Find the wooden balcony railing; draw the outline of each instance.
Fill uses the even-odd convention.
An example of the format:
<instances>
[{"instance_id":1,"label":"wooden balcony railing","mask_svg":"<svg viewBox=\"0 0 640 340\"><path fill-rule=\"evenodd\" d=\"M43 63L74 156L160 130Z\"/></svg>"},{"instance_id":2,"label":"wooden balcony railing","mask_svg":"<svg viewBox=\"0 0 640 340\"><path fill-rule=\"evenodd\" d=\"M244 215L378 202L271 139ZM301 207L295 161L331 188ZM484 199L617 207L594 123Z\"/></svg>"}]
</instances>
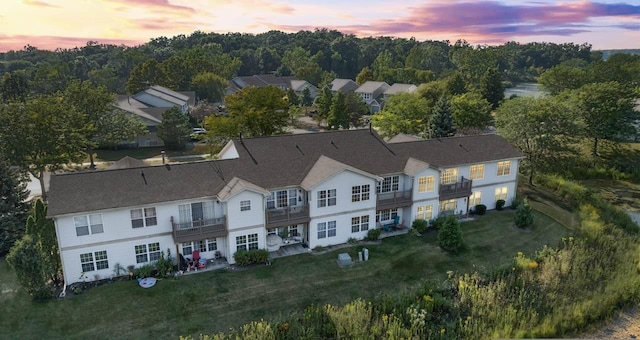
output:
<instances>
[{"instance_id":1,"label":"wooden balcony railing","mask_svg":"<svg viewBox=\"0 0 640 340\"><path fill-rule=\"evenodd\" d=\"M309 208L308 204L303 206L299 206L291 207L280 209L270 209L266 210L266 226L267 228L271 227L293 225L296 224L307 223L310 221Z\"/></svg>"},{"instance_id":2,"label":"wooden balcony railing","mask_svg":"<svg viewBox=\"0 0 640 340\"><path fill-rule=\"evenodd\" d=\"M171 218L174 242L179 243L188 242L226 236L228 233L226 225L226 217L194 221L182 223L174 222L178 219Z\"/></svg>"},{"instance_id":3,"label":"wooden balcony railing","mask_svg":"<svg viewBox=\"0 0 640 340\"><path fill-rule=\"evenodd\" d=\"M411 206L412 202L412 190L408 190L404 191L397 191L386 193L377 193L377 201L376 208L377 210L392 209L402 207L406 207Z\"/></svg>"},{"instance_id":4,"label":"wooden balcony railing","mask_svg":"<svg viewBox=\"0 0 640 340\"><path fill-rule=\"evenodd\" d=\"M463 176L460 181L454 183L448 184L440 184L439 189L439 199L440 201L457 198L465 197L469 197L471 194L472 180L466 179Z\"/></svg>"}]
</instances>

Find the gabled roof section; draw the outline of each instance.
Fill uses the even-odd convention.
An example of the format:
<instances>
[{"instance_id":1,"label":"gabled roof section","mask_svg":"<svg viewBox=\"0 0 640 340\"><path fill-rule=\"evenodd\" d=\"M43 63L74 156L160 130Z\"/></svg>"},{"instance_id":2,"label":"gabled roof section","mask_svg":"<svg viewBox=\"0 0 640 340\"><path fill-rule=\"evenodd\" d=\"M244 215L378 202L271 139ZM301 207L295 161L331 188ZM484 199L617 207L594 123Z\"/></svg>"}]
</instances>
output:
<instances>
[{"instance_id":1,"label":"gabled roof section","mask_svg":"<svg viewBox=\"0 0 640 340\"><path fill-rule=\"evenodd\" d=\"M234 176L222 189L217 195L218 199L224 203L237 194L246 190L261 194L265 197L269 196L269 191L254 184Z\"/></svg>"},{"instance_id":2,"label":"gabled roof section","mask_svg":"<svg viewBox=\"0 0 640 340\"><path fill-rule=\"evenodd\" d=\"M310 83L305 80L294 80L296 79L290 81L291 85L290 88L294 90L296 92L300 92L304 90L304 88L316 88L314 85Z\"/></svg>"},{"instance_id":3,"label":"gabled roof section","mask_svg":"<svg viewBox=\"0 0 640 340\"><path fill-rule=\"evenodd\" d=\"M225 144L225 145L220 151L217 155L219 159L235 159L239 157L238 152L232 139Z\"/></svg>"},{"instance_id":4,"label":"gabled roof section","mask_svg":"<svg viewBox=\"0 0 640 340\"><path fill-rule=\"evenodd\" d=\"M156 85L135 94L131 97L149 106L153 106L153 105L144 101L145 100L144 95L147 95L155 97L178 106L182 106L188 103L189 98L184 95L166 88Z\"/></svg>"},{"instance_id":5,"label":"gabled roof section","mask_svg":"<svg viewBox=\"0 0 640 340\"><path fill-rule=\"evenodd\" d=\"M386 82L367 81L363 84L357 89L354 91L357 93L372 93L374 98L381 94L390 87Z\"/></svg>"},{"instance_id":6,"label":"gabled roof section","mask_svg":"<svg viewBox=\"0 0 640 340\"><path fill-rule=\"evenodd\" d=\"M403 172L407 175L412 176L425 169L430 167L431 166L427 163L423 161L410 157L407 160L405 167Z\"/></svg>"},{"instance_id":7,"label":"gabled roof section","mask_svg":"<svg viewBox=\"0 0 640 340\"><path fill-rule=\"evenodd\" d=\"M385 95L390 95L398 93L406 92L407 93L412 93L416 91L417 90L417 86L410 84L395 83L388 88L384 92Z\"/></svg>"},{"instance_id":8,"label":"gabled roof section","mask_svg":"<svg viewBox=\"0 0 640 340\"><path fill-rule=\"evenodd\" d=\"M408 142L422 141L423 139L417 136L407 134L403 134L401 133L387 140L386 142L390 144Z\"/></svg>"},{"instance_id":9,"label":"gabled roof section","mask_svg":"<svg viewBox=\"0 0 640 340\"><path fill-rule=\"evenodd\" d=\"M360 87L357 83L350 79L346 79L336 78L330 84L330 90L333 92L341 92L345 93L348 92L352 92L359 88Z\"/></svg>"},{"instance_id":10,"label":"gabled roof section","mask_svg":"<svg viewBox=\"0 0 640 340\"><path fill-rule=\"evenodd\" d=\"M144 167L148 165L144 162L144 161L130 157L131 156L126 156L110 165L105 169L109 170L122 169L133 168Z\"/></svg>"},{"instance_id":11,"label":"gabled roof section","mask_svg":"<svg viewBox=\"0 0 640 340\"><path fill-rule=\"evenodd\" d=\"M337 161L325 156L320 156L301 183L301 187L306 190L309 190L333 176L344 171L349 171L368 177L378 180L383 180L380 177L355 168L346 164Z\"/></svg>"},{"instance_id":12,"label":"gabled roof section","mask_svg":"<svg viewBox=\"0 0 640 340\"><path fill-rule=\"evenodd\" d=\"M153 125L160 123L162 121L160 113L160 118L147 112L146 113L147 106L137 100L125 95L117 95L116 98L115 107L127 112L137 115L146 120Z\"/></svg>"}]
</instances>

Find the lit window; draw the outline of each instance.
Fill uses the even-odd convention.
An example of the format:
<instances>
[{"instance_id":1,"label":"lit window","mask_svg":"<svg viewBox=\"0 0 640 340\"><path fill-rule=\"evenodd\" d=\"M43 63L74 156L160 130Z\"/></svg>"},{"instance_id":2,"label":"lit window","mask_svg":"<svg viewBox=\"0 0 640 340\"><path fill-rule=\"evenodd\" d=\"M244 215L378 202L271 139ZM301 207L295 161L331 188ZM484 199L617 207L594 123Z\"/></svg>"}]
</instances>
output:
<instances>
[{"instance_id":1,"label":"lit window","mask_svg":"<svg viewBox=\"0 0 640 340\"><path fill-rule=\"evenodd\" d=\"M472 165L470 168L470 179L475 180L483 179L484 177L484 164L480 164L476 165Z\"/></svg>"},{"instance_id":2,"label":"lit window","mask_svg":"<svg viewBox=\"0 0 640 340\"><path fill-rule=\"evenodd\" d=\"M495 188L495 200L502 200L506 201L507 199L508 192L508 188L506 187Z\"/></svg>"},{"instance_id":3,"label":"lit window","mask_svg":"<svg viewBox=\"0 0 640 340\"><path fill-rule=\"evenodd\" d=\"M423 206L418 206L417 208L417 212L416 219L418 219L429 220L433 218L433 206L431 205L427 205Z\"/></svg>"},{"instance_id":4,"label":"lit window","mask_svg":"<svg viewBox=\"0 0 640 340\"><path fill-rule=\"evenodd\" d=\"M434 190L434 176L430 176L426 177L419 177L418 180L418 190L420 193L429 192Z\"/></svg>"},{"instance_id":5,"label":"lit window","mask_svg":"<svg viewBox=\"0 0 640 340\"><path fill-rule=\"evenodd\" d=\"M441 201L440 202L440 212L454 212L456 207L456 200L454 199L449 199L451 200Z\"/></svg>"},{"instance_id":6,"label":"lit window","mask_svg":"<svg viewBox=\"0 0 640 340\"><path fill-rule=\"evenodd\" d=\"M456 183L458 175L458 169L456 168L451 168L449 169L445 169L441 174L441 184L451 184Z\"/></svg>"},{"instance_id":7,"label":"lit window","mask_svg":"<svg viewBox=\"0 0 640 340\"><path fill-rule=\"evenodd\" d=\"M469 198L469 203L471 207L475 207L477 205L481 204L481 192L477 191L479 192L473 192Z\"/></svg>"},{"instance_id":8,"label":"lit window","mask_svg":"<svg viewBox=\"0 0 640 340\"><path fill-rule=\"evenodd\" d=\"M501 161L503 162L498 162L497 171L497 176L505 176L510 174L510 161Z\"/></svg>"}]
</instances>

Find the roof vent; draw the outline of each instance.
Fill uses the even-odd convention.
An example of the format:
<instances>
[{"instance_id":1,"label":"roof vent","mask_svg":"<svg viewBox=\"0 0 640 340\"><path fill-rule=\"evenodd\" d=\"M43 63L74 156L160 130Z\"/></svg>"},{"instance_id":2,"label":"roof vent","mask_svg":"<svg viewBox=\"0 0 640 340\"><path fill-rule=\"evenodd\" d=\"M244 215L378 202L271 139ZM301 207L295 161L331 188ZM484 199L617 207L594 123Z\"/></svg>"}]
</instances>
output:
<instances>
[{"instance_id":1,"label":"roof vent","mask_svg":"<svg viewBox=\"0 0 640 340\"><path fill-rule=\"evenodd\" d=\"M331 145L333 145L335 149L338 149L337 145L332 141L334 140L332 140L330 141Z\"/></svg>"},{"instance_id":2,"label":"roof vent","mask_svg":"<svg viewBox=\"0 0 640 340\"><path fill-rule=\"evenodd\" d=\"M141 171L141 176L146 186L148 184L144 173L145 172Z\"/></svg>"},{"instance_id":3,"label":"roof vent","mask_svg":"<svg viewBox=\"0 0 640 340\"><path fill-rule=\"evenodd\" d=\"M306 155L304 153L298 144L296 142L295 146L302 155Z\"/></svg>"}]
</instances>

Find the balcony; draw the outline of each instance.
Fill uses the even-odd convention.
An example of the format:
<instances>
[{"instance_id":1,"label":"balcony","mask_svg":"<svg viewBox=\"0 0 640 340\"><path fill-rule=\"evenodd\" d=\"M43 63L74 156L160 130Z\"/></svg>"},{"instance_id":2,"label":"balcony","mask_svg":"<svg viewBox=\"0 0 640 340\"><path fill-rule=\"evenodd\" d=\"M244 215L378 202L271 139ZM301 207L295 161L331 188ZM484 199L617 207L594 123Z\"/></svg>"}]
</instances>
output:
<instances>
[{"instance_id":1,"label":"balcony","mask_svg":"<svg viewBox=\"0 0 640 340\"><path fill-rule=\"evenodd\" d=\"M412 190L408 190L404 191L397 191L386 193L377 193L377 200L376 209L378 210L391 209L403 207L407 207L411 206L412 202Z\"/></svg>"},{"instance_id":2,"label":"balcony","mask_svg":"<svg viewBox=\"0 0 640 340\"><path fill-rule=\"evenodd\" d=\"M472 185L472 181L463 177L462 177L460 181L454 183L448 184L440 184L439 189L439 201L464 197L469 197L473 191L471 189Z\"/></svg>"},{"instance_id":3,"label":"balcony","mask_svg":"<svg viewBox=\"0 0 640 340\"><path fill-rule=\"evenodd\" d=\"M272 209L266 210L266 228L284 226L307 223L310 221L309 210L308 204L303 206L299 206L291 207L280 209Z\"/></svg>"},{"instance_id":4,"label":"balcony","mask_svg":"<svg viewBox=\"0 0 640 340\"><path fill-rule=\"evenodd\" d=\"M181 243L226 236L228 233L226 226L226 217L181 223L176 223L174 217L171 217L174 241L177 243Z\"/></svg>"}]
</instances>

